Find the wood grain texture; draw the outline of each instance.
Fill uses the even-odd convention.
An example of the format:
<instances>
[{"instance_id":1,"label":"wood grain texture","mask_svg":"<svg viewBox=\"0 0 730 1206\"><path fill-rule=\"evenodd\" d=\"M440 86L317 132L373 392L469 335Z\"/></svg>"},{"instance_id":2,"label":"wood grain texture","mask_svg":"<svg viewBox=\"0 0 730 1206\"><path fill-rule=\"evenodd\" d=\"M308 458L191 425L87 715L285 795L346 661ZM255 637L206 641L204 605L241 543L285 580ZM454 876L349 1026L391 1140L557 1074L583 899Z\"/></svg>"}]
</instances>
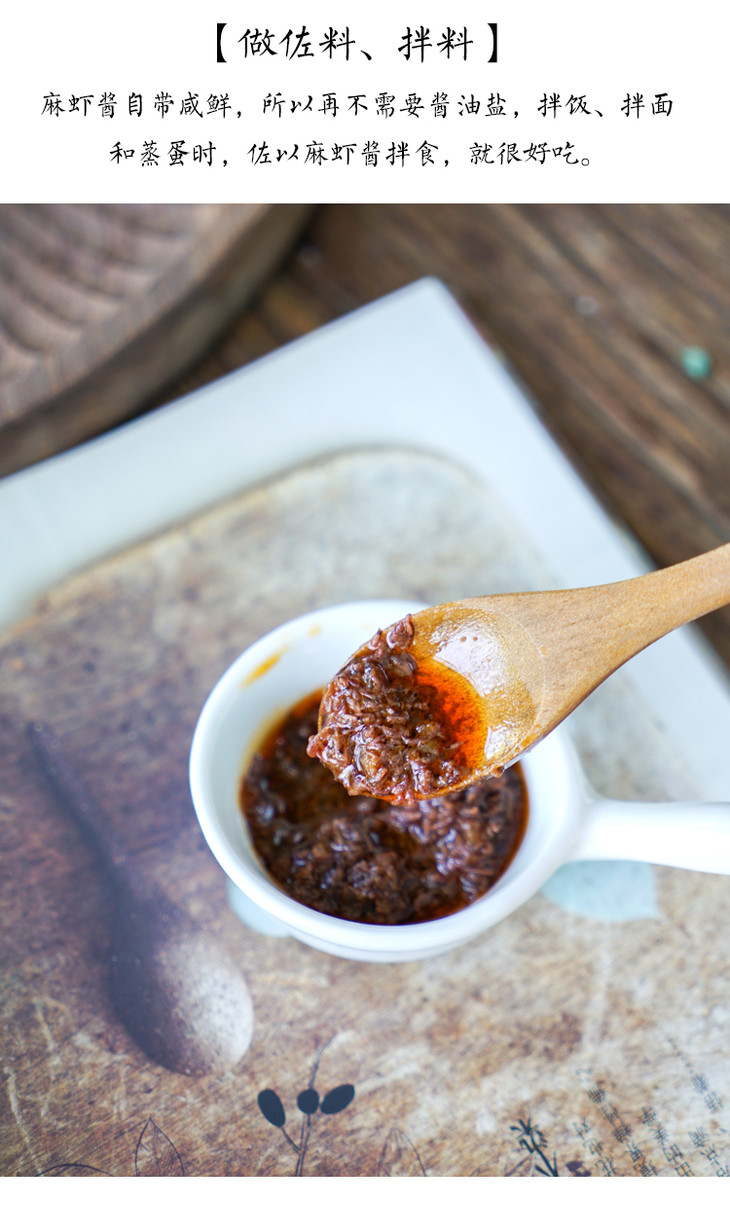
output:
<instances>
[{"instance_id":1,"label":"wood grain texture","mask_svg":"<svg viewBox=\"0 0 730 1206\"><path fill-rule=\"evenodd\" d=\"M205 351L236 310L240 309L287 248L309 212L306 206L224 205L0 205L0 475L12 472L98 433L135 414L162 385L180 374Z\"/></svg>"},{"instance_id":2,"label":"wood grain texture","mask_svg":"<svg viewBox=\"0 0 730 1206\"><path fill-rule=\"evenodd\" d=\"M165 400L204 383L390 291L428 274L439 277L453 292L484 337L502 351L531 392L540 415L589 486L637 538L660 567L730 540L730 207L686 205L585 206L351 205L322 207L316 214L299 246L216 350L163 395ZM683 348L697 345L709 351L714 366L707 380L691 380L680 366ZM730 614L726 609L701 623L725 661L730 665Z\"/></svg>"}]
</instances>

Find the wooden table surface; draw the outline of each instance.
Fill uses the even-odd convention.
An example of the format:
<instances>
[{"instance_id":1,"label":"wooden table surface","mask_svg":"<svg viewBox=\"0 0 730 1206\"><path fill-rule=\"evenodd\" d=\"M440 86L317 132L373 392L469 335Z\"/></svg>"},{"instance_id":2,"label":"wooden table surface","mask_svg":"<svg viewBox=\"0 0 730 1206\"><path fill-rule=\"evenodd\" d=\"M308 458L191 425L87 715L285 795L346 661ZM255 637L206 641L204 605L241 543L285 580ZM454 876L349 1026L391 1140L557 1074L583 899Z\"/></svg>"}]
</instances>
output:
<instances>
[{"instance_id":1,"label":"wooden table surface","mask_svg":"<svg viewBox=\"0 0 730 1206\"><path fill-rule=\"evenodd\" d=\"M383 478L411 483L389 537L398 547L375 561L385 580L369 579L377 593L402 597L403 533L413 527L411 557L419 598L442 592L432 577L440 566L454 592L467 593L451 550L474 525L450 514L454 467L423 456L395 471L379 462L400 454L371 451L310 466L236 498L62 584L0 641L1 874L0 1028L5 1059L0 1080L0 1175L34 1175L601 1175L730 1175L730 1066L727 1059L728 977L722 938L727 896L725 877L640 867L641 907L629 916L580 913L542 894L473 943L428 964L360 964L246 931L225 904L223 875L205 847L190 805L186 767L192 731L206 692L242 646L287 615L353 595L363 564L344 557ZM151 401L158 406L423 275L438 276L527 384L547 425L588 483L660 564L674 561L730 539L727 321L730 310L730 209L711 207L546 207L335 206L316 209L293 251L206 356ZM248 982L254 1006L254 1040L240 1065L192 1078L147 1051L133 1028L116 1016L109 990L110 879L63 812L58 784L65 762L116 830L139 878L193 918L209 951L220 941ZM646 799L691 798L691 788L671 768L679 756L639 699L634 714L613 706L635 751L656 750L641 768ZM26 726L35 720L56 733L58 765L43 775ZM707 620L707 633L730 664L729 609ZM316 1080L324 1096L304 1168L311 1119L298 1099ZM694 379L687 370L689 347L709 353L712 370ZM463 564L484 566L490 558L465 546ZM611 747L611 773L634 765ZM428 560L414 514L432 535ZM301 1142L280 1131L284 1109ZM634 798L620 782L605 794ZM663 781L649 781L649 761Z\"/></svg>"},{"instance_id":2,"label":"wooden table surface","mask_svg":"<svg viewBox=\"0 0 730 1206\"><path fill-rule=\"evenodd\" d=\"M165 402L236 368L337 317L425 275L435 275L448 286L486 339L500 348L532 392L545 423L593 491L628 526L657 564L663 565L702 552L730 538L730 206L699 205L548 205L542 206L342 205L318 208L297 247L212 352L157 400ZM707 635L730 665L730 608L703 621ZM687 348L701 348L711 356L711 372L703 379L693 379L682 365Z\"/></svg>"}]
</instances>

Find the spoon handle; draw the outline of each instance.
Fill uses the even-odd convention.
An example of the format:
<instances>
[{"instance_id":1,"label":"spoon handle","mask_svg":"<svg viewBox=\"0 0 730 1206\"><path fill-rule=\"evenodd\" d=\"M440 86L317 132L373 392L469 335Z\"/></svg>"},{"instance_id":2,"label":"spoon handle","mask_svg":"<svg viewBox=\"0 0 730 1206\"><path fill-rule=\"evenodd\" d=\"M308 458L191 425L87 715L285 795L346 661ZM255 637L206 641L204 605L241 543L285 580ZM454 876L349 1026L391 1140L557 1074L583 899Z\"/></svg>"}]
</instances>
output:
<instances>
[{"instance_id":1,"label":"spoon handle","mask_svg":"<svg viewBox=\"0 0 730 1206\"><path fill-rule=\"evenodd\" d=\"M650 643L681 625L708 613L730 602L730 542L701 555L615 586L625 588L627 606L634 606L640 600L642 617Z\"/></svg>"},{"instance_id":2,"label":"spoon handle","mask_svg":"<svg viewBox=\"0 0 730 1206\"><path fill-rule=\"evenodd\" d=\"M730 602L730 543L678 564L631 579L598 586L552 592L552 607L545 608L541 594L515 596L515 615L528 628L534 642L540 646L545 686L542 696L543 716L550 716L554 725L587 696L597 685L636 654L676 628Z\"/></svg>"},{"instance_id":3,"label":"spoon handle","mask_svg":"<svg viewBox=\"0 0 730 1206\"><path fill-rule=\"evenodd\" d=\"M594 624L593 639L597 646L595 653L597 665L600 651L609 673L655 641L684 624L700 617L730 601L730 544L725 544L705 554L642 576L595 589L599 622ZM604 622L600 623L600 615L605 605Z\"/></svg>"}]
</instances>

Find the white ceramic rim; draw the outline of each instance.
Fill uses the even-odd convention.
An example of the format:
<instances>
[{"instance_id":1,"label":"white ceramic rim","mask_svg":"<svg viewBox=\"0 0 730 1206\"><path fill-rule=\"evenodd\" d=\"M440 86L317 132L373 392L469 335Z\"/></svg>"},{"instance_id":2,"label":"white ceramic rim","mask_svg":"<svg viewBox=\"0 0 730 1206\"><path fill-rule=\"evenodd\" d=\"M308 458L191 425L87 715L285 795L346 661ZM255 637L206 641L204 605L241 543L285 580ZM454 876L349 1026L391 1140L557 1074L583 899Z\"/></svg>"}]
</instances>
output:
<instances>
[{"instance_id":1,"label":"white ceramic rim","mask_svg":"<svg viewBox=\"0 0 730 1206\"><path fill-rule=\"evenodd\" d=\"M198 821L212 853L230 879L257 905L305 940L309 935L314 943L394 957L405 951L415 956L464 943L509 914L528 899L566 858L572 832L583 805L571 747L557 731L522 759L530 804L527 828L520 847L503 875L484 897L454 914L429 921L391 926L349 921L318 912L288 897L268 876L262 866L256 875L243 865L227 838L209 782L208 760L215 733L240 694L243 683L252 670L287 647L292 649L307 630L347 616L355 623L363 617L377 616L370 632L426 605L410 600L379 599L341 604L313 611L284 623L249 646L224 673L212 690L202 710L193 737L190 759L190 786ZM532 803L548 781L556 809L565 815L555 818L555 833L547 837L533 833L539 817ZM249 753L242 738L241 767ZM240 811L235 798L224 805ZM240 817L247 844L244 817ZM286 707L298 702L294 696Z\"/></svg>"}]
</instances>

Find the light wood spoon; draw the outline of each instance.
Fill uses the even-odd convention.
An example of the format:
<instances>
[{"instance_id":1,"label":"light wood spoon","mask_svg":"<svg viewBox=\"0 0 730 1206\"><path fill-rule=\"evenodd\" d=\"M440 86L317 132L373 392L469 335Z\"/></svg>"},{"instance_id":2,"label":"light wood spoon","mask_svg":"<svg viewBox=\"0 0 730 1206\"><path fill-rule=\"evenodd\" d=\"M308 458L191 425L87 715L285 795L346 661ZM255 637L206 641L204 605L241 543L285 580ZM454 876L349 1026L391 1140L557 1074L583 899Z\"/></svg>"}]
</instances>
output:
<instances>
[{"instance_id":1,"label":"light wood spoon","mask_svg":"<svg viewBox=\"0 0 730 1206\"><path fill-rule=\"evenodd\" d=\"M360 649L327 688L320 713L320 733L311 748L352 791L388 798L423 799L459 790L480 779L500 774L563 721L595 688L625 662L672 629L730 602L730 543L703 555L637 578L595 587L470 598L432 607L411 615L412 637L406 653L406 672L387 650L393 646L398 655L402 621ZM354 697L341 683L354 680L360 684Z\"/></svg>"},{"instance_id":2,"label":"light wood spoon","mask_svg":"<svg viewBox=\"0 0 730 1206\"><path fill-rule=\"evenodd\" d=\"M565 719L594 689L623 664L653 642L682 625L730 602L730 543L705 554L641 577L595 587L480 597L432 607L413 615L415 633L411 653L422 671L443 690L444 697L458 695L462 708L468 705L469 723L465 726L464 746L469 766L458 783L448 789L455 790L510 765Z\"/></svg>"}]
</instances>

